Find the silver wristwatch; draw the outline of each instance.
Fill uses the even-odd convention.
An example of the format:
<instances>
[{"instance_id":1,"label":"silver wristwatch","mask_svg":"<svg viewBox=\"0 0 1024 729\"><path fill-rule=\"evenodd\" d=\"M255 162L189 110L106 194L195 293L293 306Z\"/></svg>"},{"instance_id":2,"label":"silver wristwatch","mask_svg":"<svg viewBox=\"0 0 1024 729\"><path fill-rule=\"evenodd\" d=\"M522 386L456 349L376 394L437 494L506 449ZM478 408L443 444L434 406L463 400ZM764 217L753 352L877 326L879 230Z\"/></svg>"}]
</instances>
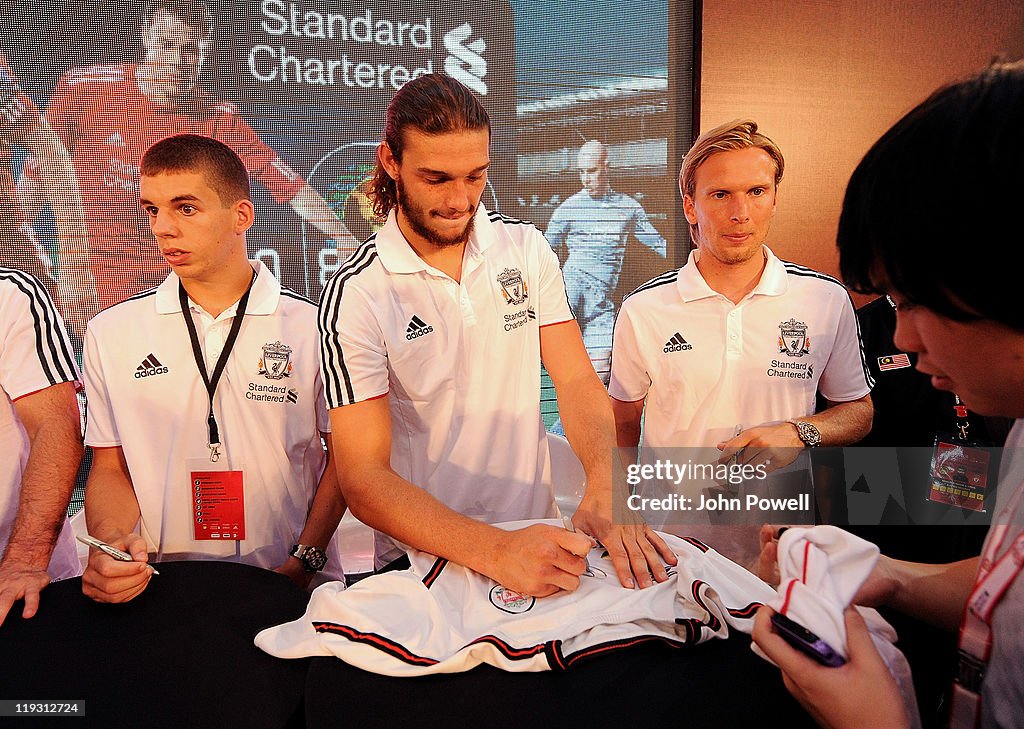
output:
<instances>
[{"instance_id":1,"label":"silver wristwatch","mask_svg":"<svg viewBox=\"0 0 1024 729\"><path fill-rule=\"evenodd\" d=\"M298 559L303 565L304 570L310 573L314 573L323 569L328 561L325 552L318 547L299 544L293 545L290 555Z\"/></svg>"}]
</instances>

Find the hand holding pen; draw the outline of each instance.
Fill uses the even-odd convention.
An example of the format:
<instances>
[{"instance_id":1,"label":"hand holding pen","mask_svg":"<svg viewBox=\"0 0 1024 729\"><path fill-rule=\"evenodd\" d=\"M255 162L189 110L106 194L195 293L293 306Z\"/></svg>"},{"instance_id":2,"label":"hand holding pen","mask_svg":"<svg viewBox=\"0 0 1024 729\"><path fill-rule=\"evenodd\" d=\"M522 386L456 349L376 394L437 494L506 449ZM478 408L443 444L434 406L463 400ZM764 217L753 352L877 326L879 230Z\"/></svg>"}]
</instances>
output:
<instances>
[{"instance_id":1,"label":"hand holding pen","mask_svg":"<svg viewBox=\"0 0 1024 729\"><path fill-rule=\"evenodd\" d=\"M576 533L576 529L569 516L563 514L562 519L563 525L565 529L572 533ZM592 575L593 573L589 560L589 553L584 555L583 555L587 568L585 574Z\"/></svg>"},{"instance_id":2,"label":"hand holding pen","mask_svg":"<svg viewBox=\"0 0 1024 729\"><path fill-rule=\"evenodd\" d=\"M118 561L131 562L135 561L131 555L96 538L89 535L78 535L77 540L91 547L98 549ZM153 575L160 575L156 569L151 567Z\"/></svg>"},{"instance_id":3,"label":"hand holding pen","mask_svg":"<svg viewBox=\"0 0 1024 729\"><path fill-rule=\"evenodd\" d=\"M82 590L85 595L99 602L119 603L129 601L146 589L152 576L158 572L148 563L147 543L139 535L131 533L106 542L90 537L80 537L81 541L91 546L87 568L82 576Z\"/></svg>"}]
</instances>

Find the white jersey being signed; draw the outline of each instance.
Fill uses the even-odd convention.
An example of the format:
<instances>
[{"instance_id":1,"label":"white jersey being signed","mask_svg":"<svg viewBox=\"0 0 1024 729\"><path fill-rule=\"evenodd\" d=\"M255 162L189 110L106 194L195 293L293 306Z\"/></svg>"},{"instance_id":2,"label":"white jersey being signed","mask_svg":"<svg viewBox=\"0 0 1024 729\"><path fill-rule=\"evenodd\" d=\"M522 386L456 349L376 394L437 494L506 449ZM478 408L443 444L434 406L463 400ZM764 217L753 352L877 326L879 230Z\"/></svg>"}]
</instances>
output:
<instances>
[{"instance_id":1,"label":"white jersey being signed","mask_svg":"<svg viewBox=\"0 0 1024 729\"><path fill-rule=\"evenodd\" d=\"M260 632L255 645L276 657L336 656L361 669L392 676L407 676L466 671L484 662L509 671L566 670L589 657L654 639L678 646L727 637L730 627L749 634L757 607L776 596L774 590L752 574L695 539L660 534L679 559L667 581L639 591L621 588L611 563L600 546L588 555L589 568L577 591L540 598L527 597L503 587L483 575L422 552L410 551L411 569L374 575L345 590L335 583L324 584L313 593L304 617ZM537 521L502 524L503 528L517 528Z\"/></svg>"}]
</instances>

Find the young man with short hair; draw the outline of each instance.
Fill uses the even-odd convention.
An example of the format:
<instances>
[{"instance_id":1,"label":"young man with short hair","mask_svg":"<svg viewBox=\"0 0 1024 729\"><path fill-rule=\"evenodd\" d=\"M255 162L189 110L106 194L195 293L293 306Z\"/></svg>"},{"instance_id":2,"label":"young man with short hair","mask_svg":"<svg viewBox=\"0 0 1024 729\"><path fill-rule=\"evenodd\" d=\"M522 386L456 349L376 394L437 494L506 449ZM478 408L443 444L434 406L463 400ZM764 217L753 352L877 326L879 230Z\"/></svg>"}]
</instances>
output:
<instances>
[{"instance_id":1,"label":"young man with short hair","mask_svg":"<svg viewBox=\"0 0 1024 729\"><path fill-rule=\"evenodd\" d=\"M92 549L82 591L99 601L126 602L144 590L153 571L146 563L150 552L158 559L223 559L275 569L305 587L326 562L330 578L343 577L335 533L345 505L321 437L330 428L323 400L315 327L316 307L282 286L262 264L247 260L245 234L255 219L246 170L238 156L220 141L184 134L157 142L142 159L140 202L161 253L173 271L160 286L107 309L89 323L84 360L89 413L85 442L95 450L86 493L86 518L90 534L132 554L137 562L118 562Z\"/></svg>"},{"instance_id":2,"label":"young man with short hair","mask_svg":"<svg viewBox=\"0 0 1024 729\"><path fill-rule=\"evenodd\" d=\"M320 315L325 378L341 484L356 516L377 530L377 567L401 558L400 543L441 556L485 574L511 590L538 596L577 588L591 539L545 524L506 533L488 523L555 516L549 457L540 411L540 365L542 360L554 382L568 438L588 475L588 488L573 522L608 547L624 586L668 579L662 560L676 562L664 543L642 523L612 523L612 416L601 384L592 366L568 306L556 256L535 226L488 212L480 203L489 164L490 123L484 108L468 89L448 77L436 74L414 79L396 94L389 108L372 191L377 213L388 217L383 229L366 241L324 288Z\"/></svg>"}]
</instances>

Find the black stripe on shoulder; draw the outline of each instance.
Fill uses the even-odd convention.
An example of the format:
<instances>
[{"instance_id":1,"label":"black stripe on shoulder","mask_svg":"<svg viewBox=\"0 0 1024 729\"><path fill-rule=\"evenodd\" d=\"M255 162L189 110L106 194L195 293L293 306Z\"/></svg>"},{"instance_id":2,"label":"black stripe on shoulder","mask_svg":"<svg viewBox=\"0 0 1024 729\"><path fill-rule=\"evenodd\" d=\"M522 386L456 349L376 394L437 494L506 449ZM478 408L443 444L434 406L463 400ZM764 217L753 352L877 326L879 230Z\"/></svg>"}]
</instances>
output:
<instances>
[{"instance_id":1,"label":"black stripe on shoulder","mask_svg":"<svg viewBox=\"0 0 1024 729\"><path fill-rule=\"evenodd\" d=\"M25 285L33 289L42 286L38 278L29 273L19 269L2 266L0 266L0 278L7 280L19 280Z\"/></svg>"},{"instance_id":2,"label":"black stripe on shoulder","mask_svg":"<svg viewBox=\"0 0 1024 729\"><path fill-rule=\"evenodd\" d=\"M327 403L331 406L353 403L355 397L350 374L344 360L340 339L339 320L342 297L346 283L367 269L378 257L374 235L367 239L330 279L322 292L319 310L318 323L321 339L322 374L324 379Z\"/></svg>"},{"instance_id":3,"label":"black stripe on shoulder","mask_svg":"<svg viewBox=\"0 0 1024 729\"><path fill-rule=\"evenodd\" d=\"M324 293L338 279L346 278L355 268L359 268L370 254L376 255L376 241L377 234L373 234L364 241L344 262L335 272L327 282L324 288Z\"/></svg>"},{"instance_id":4,"label":"black stripe on shoulder","mask_svg":"<svg viewBox=\"0 0 1024 729\"><path fill-rule=\"evenodd\" d=\"M488 644L493 647L507 659L511 661L526 660L533 658L539 654L546 653L548 648L549 643L543 643L523 648L517 648L497 636L488 634L477 638L461 648L460 651L478 644Z\"/></svg>"},{"instance_id":5,"label":"black stripe on shoulder","mask_svg":"<svg viewBox=\"0 0 1024 729\"><path fill-rule=\"evenodd\" d=\"M679 269L668 271L653 278L638 287L624 297L624 300L637 293L661 286L675 283L677 280Z\"/></svg>"},{"instance_id":6,"label":"black stripe on shoulder","mask_svg":"<svg viewBox=\"0 0 1024 729\"><path fill-rule=\"evenodd\" d=\"M110 305L101 310L101 312L109 310L132 301L144 299L156 295L157 291L155 287L128 297L116 303Z\"/></svg>"},{"instance_id":7,"label":"black stripe on shoulder","mask_svg":"<svg viewBox=\"0 0 1024 729\"><path fill-rule=\"evenodd\" d=\"M501 222L505 224L516 225L536 226L532 222L514 218L508 217L497 212L492 211L488 213L488 217L491 222Z\"/></svg>"},{"instance_id":8,"label":"black stripe on shoulder","mask_svg":"<svg viewBox=\"0 0 1024 729\"><path fill-rule=\"evenodd\" d=\"M845 290L847 290L846 286L840 281L834 277L824 273L790 262L783 262L787 274L815 278L833 283L839 286Z\"/></svg>"},{"instance_id":9,"label":"black stripe on shoulder","mask_svg":"<svg viewBox=\"0 0 1024 729\"><path fill-rule=\"evenodd\" d=\"M42 283L32 275L16 269L0 268L0 281L6 281L27 297L29 309L33 323L36 354L44 375L51 384L55 384L77 380L75 361L70 343L60 325L60 317L50 297Z\"/></svg>"},{"instance_id":10,"label":"black stripe on shoulder","mask_svg":"<svg viewBox=\"0 0 1024 729\"><path fill-rule=\"evenodd\" d=\"M698 549L702 552L706 552L709 551L710 547L701 541L693 537L689 536L682 537L682 539Z\"/></svg>"},{"instance_id":11,"label":"black stripe on shoulder","mask_svg":"<svg viewBox=\"0 0 1024 729\"><path fill-rule=\"evenodd\" d=\"M850 305L854 310L854 321L856 328L856 332L858 343L858 348L867 387L871 390L875 387L875 381L871 373L871 369L868 363L865 350L860 318L856 313L856 307L851 294L847 288L847 294Z\"/></svg>"},{"instance_id":12,"label":"black stripe on shoulder","mask_svg":"<svg viewBox=\"0 0 1024 729\"><path fill-rule=\"evenodd\" d=\"M316 306L315 302L308 298L299 294L292 289L282 286L281 289L281 295L285 296L289 298L307 303L311 305Z\"/></svg>"},{"instance_id":13,"label":"black stripe on shoulder","mask_svg":"<svg viewBox=\"0 0 1024 729\"><path fill-rule=\"evenodd\" d=\"M791 262L784 262L784 266L788 275L800 276L814 278L832 283L840 287L846 294L854 313L854 318L857 331L858 347L866 385L871 390L874 386L874 381L867 361L859 319L856 315L856 307L849 290L842 282L831 276Z\"/></svg>"}]
</instances>

